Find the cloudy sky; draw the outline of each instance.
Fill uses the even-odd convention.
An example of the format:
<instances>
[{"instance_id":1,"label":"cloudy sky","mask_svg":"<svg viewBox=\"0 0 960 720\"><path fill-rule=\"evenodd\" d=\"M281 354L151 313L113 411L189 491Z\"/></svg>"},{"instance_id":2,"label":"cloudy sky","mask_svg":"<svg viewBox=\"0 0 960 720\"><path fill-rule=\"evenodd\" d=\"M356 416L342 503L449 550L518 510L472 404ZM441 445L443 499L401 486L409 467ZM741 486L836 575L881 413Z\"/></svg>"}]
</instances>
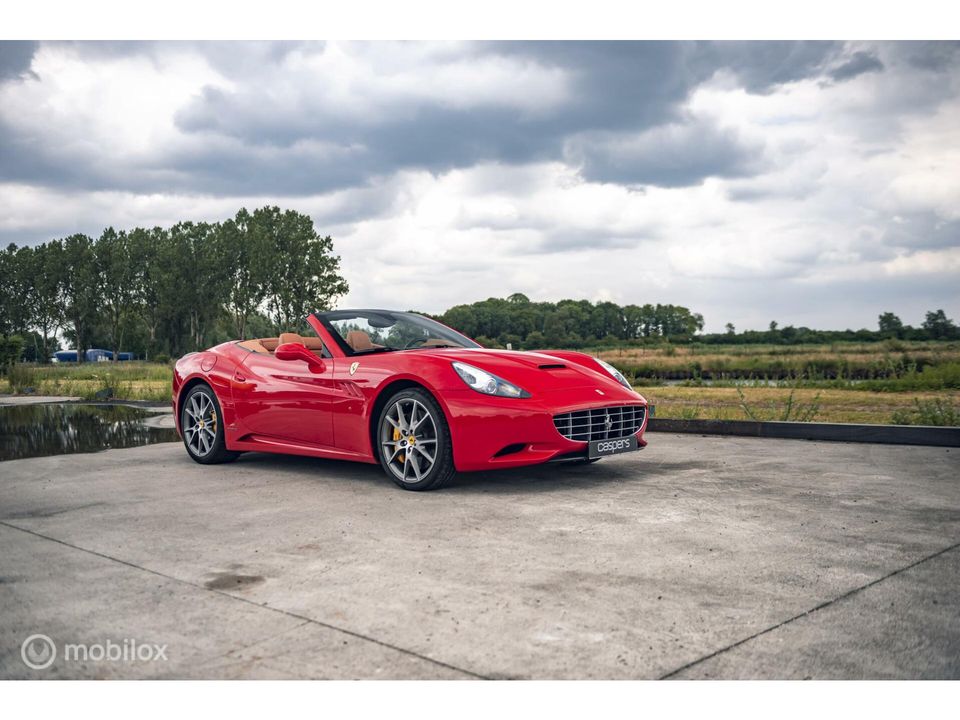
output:
<instances>
[{"instance_id":1,"label":"cloudy sky","mask_svg":"<svg viewBox=\"0 0 960 720\"><path fill-rule=\"evenodd\" d=\"M711 332L732 321L741 329L766 327L769 321L826 328L875 326L877 313L890 309L914 325L933 307L960 318L960 43L267 43L1 43L0 48L0 241L32 244L74 232L228 218L239 208L275 204L311 214L320 232L333 236L352 290L341 306L382 306L440 311L451 305L519 291L541 301L570 297L630 303L678 303L703 313Z\"/></svg>"}]
</instances>

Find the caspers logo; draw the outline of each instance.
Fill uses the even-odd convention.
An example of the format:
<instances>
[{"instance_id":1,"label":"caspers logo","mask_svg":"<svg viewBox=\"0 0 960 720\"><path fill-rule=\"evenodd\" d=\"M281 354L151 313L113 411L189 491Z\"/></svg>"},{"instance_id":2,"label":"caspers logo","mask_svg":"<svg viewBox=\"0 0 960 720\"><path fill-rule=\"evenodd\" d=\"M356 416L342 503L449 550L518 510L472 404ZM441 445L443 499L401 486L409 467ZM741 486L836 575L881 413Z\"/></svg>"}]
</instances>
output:
<instances>
[{"instance_id":1,"label":"caspers logo","mask_svg":"<svg viewBox=\"0 0 960 720\"><path fill-rule=\"evenodd\" d=\"M48 636L41 634L34 634L24 640L21 649L21 656L24 663L32 669L37 670L45 669L51 666L56 658L57 651L55 643Z\"/></svg>"}]
</instances>

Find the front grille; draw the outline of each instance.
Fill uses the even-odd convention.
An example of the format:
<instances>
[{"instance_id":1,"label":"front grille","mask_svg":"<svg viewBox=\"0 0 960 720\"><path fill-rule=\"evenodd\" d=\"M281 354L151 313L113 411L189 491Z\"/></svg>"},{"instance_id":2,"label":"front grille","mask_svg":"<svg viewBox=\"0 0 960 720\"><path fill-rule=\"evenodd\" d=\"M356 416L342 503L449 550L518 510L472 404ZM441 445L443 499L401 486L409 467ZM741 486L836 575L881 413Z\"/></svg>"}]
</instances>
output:
<instances>
[{"instance_id":1,"label":"front grille","mask_svg":"<svg viewBox=\"0 0 960 720\"><path fill-rule=\"evenodd\" d=\"M619 406L576 411L554 416L554 423L559 433L566 438L575 441L611 440L628 437L638 432L644 422L645 406Z\"/></svg>"}]
</instances>

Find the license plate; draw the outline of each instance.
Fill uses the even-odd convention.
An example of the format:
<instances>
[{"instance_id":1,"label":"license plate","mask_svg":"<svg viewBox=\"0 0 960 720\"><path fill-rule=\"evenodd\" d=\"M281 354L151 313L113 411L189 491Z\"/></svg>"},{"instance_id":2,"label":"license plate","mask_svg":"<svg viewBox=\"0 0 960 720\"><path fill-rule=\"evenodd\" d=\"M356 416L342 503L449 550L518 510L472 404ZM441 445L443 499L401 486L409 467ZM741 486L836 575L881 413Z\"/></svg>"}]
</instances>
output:
<instances>
[{"instance_id":1,"label":"license plate","mask_svg":"<svg viewBox=\"0 0 960 720\"><path fill-rule=\"evenodd\" d=\"M588 459L593 459L605 457L611 455L634 451L638 449L638 442L636 436L631 435L625 438L610 440L601 440L589 442L588 455Z\"/></svg>"}]
</instances>

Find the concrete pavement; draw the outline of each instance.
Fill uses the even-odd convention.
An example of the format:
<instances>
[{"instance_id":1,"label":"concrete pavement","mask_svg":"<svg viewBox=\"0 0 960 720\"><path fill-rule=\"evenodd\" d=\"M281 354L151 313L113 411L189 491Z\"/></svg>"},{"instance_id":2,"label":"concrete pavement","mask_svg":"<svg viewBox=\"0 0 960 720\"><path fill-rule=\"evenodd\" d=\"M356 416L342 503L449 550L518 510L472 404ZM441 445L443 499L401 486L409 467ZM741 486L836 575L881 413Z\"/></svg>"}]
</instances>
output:
<instances>
[{"instance_id":1,"label":"concrete pavement","mask_svg":"<svg viewBox=\"0 0 960 720\"><path fill-rule=\"evenodd\" d=\"M377 467L253 453L228 466L196 466L177 444L0 463L0 677L387 678L959 678L960 659L960 452L954 449L654 434L646 451L585 466L553 466L462 476L442 491L417 494L397 490ZM126 662L65 660L63 647L129 641L166 646L166 659ZM35 632L54 640L60 653L49 669L31 670L21 660L21 642Z\"/></svg>"}]
</instances>

